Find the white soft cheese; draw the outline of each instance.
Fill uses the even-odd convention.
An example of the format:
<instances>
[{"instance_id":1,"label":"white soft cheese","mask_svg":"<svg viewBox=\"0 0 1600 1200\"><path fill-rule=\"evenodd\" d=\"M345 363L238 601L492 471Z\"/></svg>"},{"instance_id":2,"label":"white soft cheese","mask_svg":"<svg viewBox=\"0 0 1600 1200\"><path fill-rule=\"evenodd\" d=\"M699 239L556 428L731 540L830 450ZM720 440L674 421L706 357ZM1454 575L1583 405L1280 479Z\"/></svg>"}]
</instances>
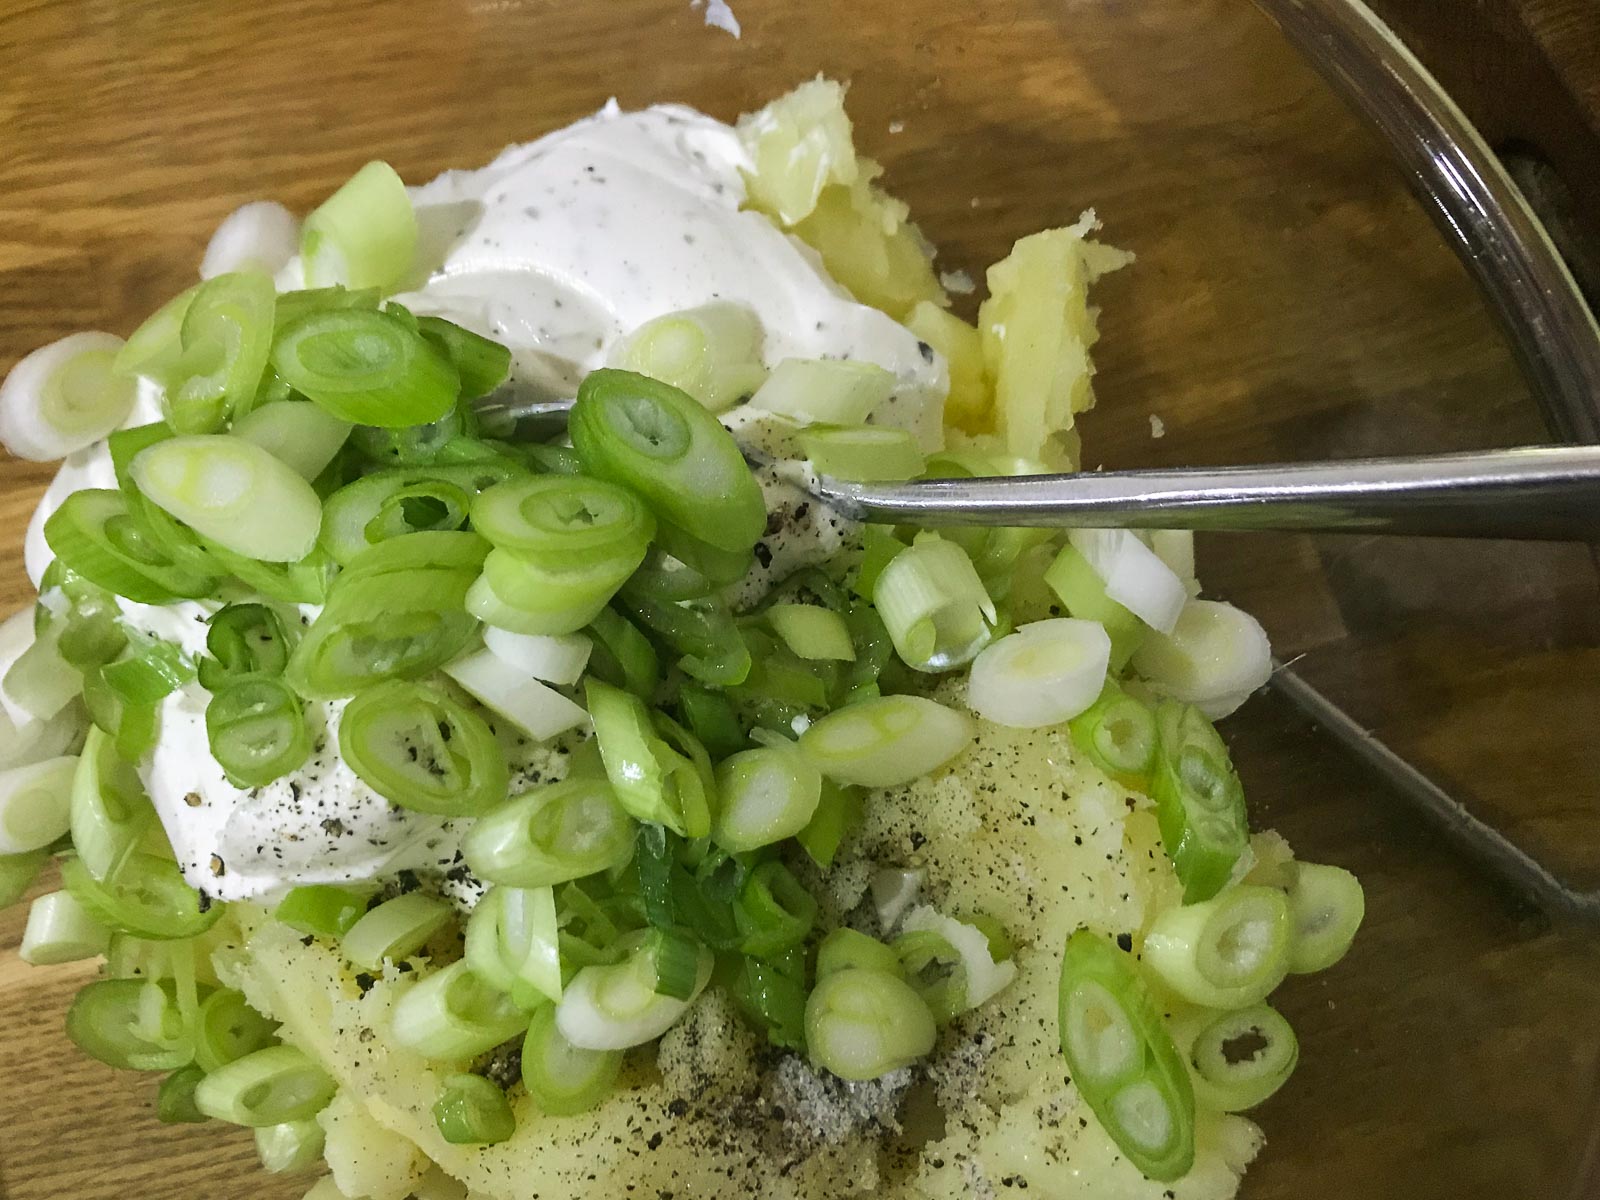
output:
<instances>
[{"instance_id":1,"label":"white soft cheese","mask_svg":"<svg viewBox=\"0 0 1600 1200\"><path fill-rule=\"evenodd\" d=\"M531 143L510 147L485 169L448 172L413 193L423 239L417 276L400 300L416 311L443 315L513 348L513 386L531 397L569 396L619 337L653 317L719 300L745 304L757 314L764 331L763 356L769 366L787 357L844 357L877 363L897 376L895 395L874 418L911 428L930 449L939 440L945 365L887 315L854 302L826 275L814 253L754 212L742 211L746 157L734 129L684 107L660 106L629 114L610 105L596 115ZM404 869L447 871L456 860L459 833L439 819L395 808L364 786L335 753L340 703L307 705L318 751L304 768L262 789L231 786L209 753L204 725L205 691L194 683L164 701L159 744L139 770L190 883L222 899L272 896L295 884L376 878ZM738 600L751 603L773 580L835 554L854 531L805 493L805 464L778 461L757 472L774 518ZM43 520L72 490L116 485L103 443L66 461L27 531L26 564L36 585L50 557L41 532ZM202 652L209 606L192 602L156 607L124 604L129 623L196 653ZM531 782L564 772L562 747L508 744L520 781ZM741 439L772 454L783 434L738 411L725 420ZM129 424L158 419L151 395L145 394ZM299 263L291 263L278 278L281 288L299 286Z\"/></svg>"}]
</instances>

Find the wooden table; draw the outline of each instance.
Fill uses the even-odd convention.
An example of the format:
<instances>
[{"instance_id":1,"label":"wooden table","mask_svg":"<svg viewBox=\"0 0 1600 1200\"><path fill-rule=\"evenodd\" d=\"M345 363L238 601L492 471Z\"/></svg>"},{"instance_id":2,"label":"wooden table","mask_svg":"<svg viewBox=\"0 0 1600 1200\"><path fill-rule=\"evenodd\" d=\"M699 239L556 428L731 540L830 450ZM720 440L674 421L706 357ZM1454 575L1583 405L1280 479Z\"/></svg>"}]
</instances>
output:
<instances>
[{"instance_id":1,"label":"wooden table","mask_svg":"<svg viewBox=\"0 0 1600 1200\"><path fill-rule=\"evenodd\" d=\"M678 98L728 118L821 69L849 80L859 138L944 252L941 264L980 273L1019 236L1097 205L1112 239L1137 251L1141 264L1104 285L1099 409L1086 425L1091 456L1111 464L1243 461L1538 440L1535 412L1499 338L1459 268L1388 168L1384 153L1242 0L982 0L962 5L733 0L745 39L707 29L686 0L606 5L570 0L273 0L236 4L37 0L0 6L0 364L75 328L126 330L189 281L210 228L237 203L266 195L306 210L365 159L382 156L415 181L586 114L614 92L627 106ZM1258 823L1277 825L1309 856L1352 865L1369 884L1369 926L1345 965L1286 989L1285 1010L1302 1034L1303 1064L1293 1084L1260 1115L1272 1144L1245 1189L1256 1200L1500 1200L1568 1196L1593 1140L1600 1033L1600 952L1592 939L1551 928L1457 856L1270 696L1256 700L1231 726ZM1579 550L1256 537L1210 541L1202 559L1207 583L1261 614L1282 653L1304 654L1307 673L1368 707L1372 724L1459 781L1495 817L1575 874L1599 875L1599 613L1593 568ZM61 1014L85 968L26 969L14 957L21 912L0 913L0 1194L12 1200L297 1198L307 1183L257 1175L249 1137L216 1127L169 1130L153 1121L153 1084L83 1061L61 1035ZM1543 153L1592 199L1594 78L1556 72L1555 59L1591 68L1587 0L1551 0L1520 23L1448 0L1389 0L1402 22L1437 22L1427 41L1450 70L1485 81L1477 97L1496 137L1532 137L1514 118L1527 97L1565 113ZM25 602L19 536L49 468L9 461L0 470L0 602ZM1545 66L1508 82L1496 37Z\"/></svg>"}]
</instances>

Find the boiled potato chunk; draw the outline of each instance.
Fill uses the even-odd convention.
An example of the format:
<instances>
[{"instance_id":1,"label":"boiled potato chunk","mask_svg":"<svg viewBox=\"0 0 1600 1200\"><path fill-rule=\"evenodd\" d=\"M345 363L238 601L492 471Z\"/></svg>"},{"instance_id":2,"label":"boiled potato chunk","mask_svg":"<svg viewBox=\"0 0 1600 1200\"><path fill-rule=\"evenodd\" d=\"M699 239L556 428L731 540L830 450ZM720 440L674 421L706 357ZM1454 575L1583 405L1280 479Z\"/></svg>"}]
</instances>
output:
<instances>
[{"instance_id":1,"label":"boiled potato chunk","mask_svg":"<svg viewBox=\"0 0 1600 1200\"><path fill-rule=\"evenodd\" d=\"M992 390L983 353L983 343L978 329L931 301L925 300L916 304L905 321L909 329L946 359L948 368L949 389L944 412L945 423L968 433L981 433L992 428Z\"/></svg>"},{"instance_id":2,"label":"boiled potato chunk","mask_svg":"<svg viewBox=\"0 0 1600 1200\"><path fill-rule=\"evenodd\" d=\"M844 87L837 82L819 77L802 84L756 112L741 117L736 128L755 168L746 177L748 203L786 227L795 225L812 213L825 186L832 184L848 186L859 178L860 168L853 143L852 126L844 107Z\"/></svg>"}]
</instances>

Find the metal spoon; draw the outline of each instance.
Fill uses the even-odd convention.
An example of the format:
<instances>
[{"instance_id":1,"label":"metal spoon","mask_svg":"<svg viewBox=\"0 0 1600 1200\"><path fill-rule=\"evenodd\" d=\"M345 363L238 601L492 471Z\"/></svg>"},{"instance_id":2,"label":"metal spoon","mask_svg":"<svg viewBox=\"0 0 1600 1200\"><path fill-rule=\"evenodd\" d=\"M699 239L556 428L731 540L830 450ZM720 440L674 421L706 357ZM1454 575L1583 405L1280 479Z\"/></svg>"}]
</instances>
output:
<instances>
[{"instance_id":1,"label":"metal spoon","mask_svg":"<svg viewBox=\"0 0 1600 1200\"><path fill-rule=\"evenodd\" d=\"M1277 530L1584 541L1600 538L1600 446L1544 446L1441 455L1239 467L1160 469L886 483L853 483L822 476L809 490L844 515L862 521L950 525L1189 529L1250 531ZM489 398L481 411L492 419L510 423L521 437L547 438L565 429L570 400L529 404Z\"/></svg>"}]
</instances>

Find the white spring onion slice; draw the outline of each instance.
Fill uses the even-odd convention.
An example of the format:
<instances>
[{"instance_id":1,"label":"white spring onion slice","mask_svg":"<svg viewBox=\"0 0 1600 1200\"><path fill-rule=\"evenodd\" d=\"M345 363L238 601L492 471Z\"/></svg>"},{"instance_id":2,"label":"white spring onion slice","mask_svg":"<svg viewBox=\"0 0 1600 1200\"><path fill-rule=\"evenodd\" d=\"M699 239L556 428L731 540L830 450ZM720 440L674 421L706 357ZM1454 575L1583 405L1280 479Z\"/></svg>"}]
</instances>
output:
<instances>
[{"instance_id":1,"label":"white spring onion slice","mask_svg":"<svg viewBox=\"0 0 1600 1200\"><path fill-rule=\"evenodd\" d=\"M465 961L457 961L426 977L404 994L394 1008L391 1032L397 1042L429 1058L447 1060L468 1059L485 1052L527 1029L528 1016L510 999L473 972Z\"/></svg>"},{"instance_id":2,"label":"white spring onion slice","mask_svg":"<svg viewBox=\"0 0 1600 1200\"><path fill-rule=\"evenodd\" d=\"M902 932L931 932L942 936L960 956L966 987L965 1008L972 1009L982 1005L1010 984L1016 978L1017 968L1015 961L995 962L987 936L976 927L947 916L926 905L913 908L905 917L901 927Z\"/></svg>"},{"instance_id":3,"label":"white spring onion slice","mask_svg":"<svg viewBox=\"0 0 1600 1200\"><path fill-rule=\"evenodd\" d=\"M799 746L824 775L839 782L872 787L889 787L907 783L936 770L968 748L977 733L971 718L924 697L896 695L863 700L840 708L812 724L800 737Z\"/></svg>"},{"instance_id":4,"label":"white spring onion slice","mask_svg":"<svg viewBox=\"0 0 1600 1200\"><path fill-rule=\"evenodd\" d=\"M200 277L206 281L220 274L252 268L275 276L289 261L299 249L299 222L283 204L271 201L256 201L243 204L220 223L207 245L199 270Z\"/></svg>"},{"instance_id":5,"label":"white spring onion slice","mask_svg":"<svg viewBox=\"0 0 1600 1200\"><path fill-rule=\"evenodd\" d=\"M0 711L0 770L26 765L73 752L83 735L86 723L86 718L81 704L71 704L49 719L42 721L28 721L21 725L15 724L7 711Z\"/></svg>"},{"instance_id":6,"label":"white spring onion slice","mask_svg":"<svg viewBox=\"0 0 1600 1200\"><path fill-rule=\"evenodd\" d=\"M593 648L592 640L584 634L549 635L523 634L487 625L484 630L485 646L502 660L536 679L560 686L575 685L583 674Z\"/></svg>"},{"instance_id":7,"label":"white spring onion slice","mask_svg":"<svg viewBox=\"0 0 1600 1200\"><path fill-rule=\"evenodd\" d=\"M308 482L282 461L252 442L228 435L196 435L172 438L149 446L134 457L129 470L139 489L157 506L227 549L256 561L293 562L305 557L314 548L321 523L321 501Z\"/></svg>"},{"instance_id":8,"label":"white spring onion slice","mask_svg":"<svg viewBox=\"0 0 1600 1200\"><path fill-rule=\"evenodd\" d=\"M326 1134L313 1118L257 1128L254 1132L257 1154L264 1170L274 1174L304 1171L322 1162Z\"/></svg>"},{"instance_id":9,"label":"white spring onion slice","mask_svg":"<svg viewBox=\"0 0 1600 1200\"><path fill-rule=\"evenodd\" d=\"M362 915L341 939L341 953L353 966L370 971L381 970L386 960L399 961L417 952L452 919L452 910L442 901L419 892L410 892L391 898Z\"/></svg>"},{"instance_id":10,"label":"white spring onion slice","mask_svg":"<svg viewBox=\"0 0 1600 1200\"><path fill-rule=\"evenodd\" d=\"M1298 866L1288 897L1294 932L1288 970L1298 974L1323 970L1337 963L1347 952L1364 917L1365 907L1364 889L1355 875L1341 868L1323 864L1303 863Z\"/></svg>"},{"instance_id":11,"label":"white spring onion slice","mask_svg":"<svg viewBox=\"0 0 1600 1200\"><path fill-rule=\"evenodd\" d=\"M1155 554L1182 581L1191 596L1197 596L1201 588L1197 579L1194 534L1191 530L1154 530L1147 533L1148 543Z\"/></svg>"},{"instance_id":12,"label":"white spring onion slice","mask_svg":"<svg viewBox=\"0 0 1600 1200\"><path fill-rule=\"evenodd\" d=\"M74 756L62 756L0 772L0 855L23 854L49 846L67 832L70 826L70 800L73 776L79 760Z\"/></svg>"},{"instance_id":13,"label":"white spring onion slice","mask_svg":"<svg viewBox=\"0 0 1600 1200\"><path fill-rule=\"evenodd\" d=\"M616 965L593 965L582 968L566 987L556 1008L556 1025L562 1036L576 1048L592 1050L621 1050L653 1041L673 1026L709 983L714 961L711 951L699 946L699 959L694 988L688 999L677 999L655 992L657 979L653 955L640 948Z\"/></svg>"},{"instance_id":14,"label":"white spring onion slice","mask_svg":"<svg viewBox=\"0 0 1600 1200\"><path fill-rule=\"evenodd\" d=\"M233 422L230 433L262 448L287 465L307 481L314 480L328 465L344 444L353 426L310 401L278 401L255 409Z\"/></svg>"},{"instance_id":15,"label":"white spring onion slice","mask_svg":"<svg viewBox=\"0 0 1600 1200\"><path fill-rule=\"evenodd\" d=\"M511 997L521 1008L532 1010L545 1001L559 1001L562 991L556 903L552 887L524 888L497 886L490 889L472 911L466 929L465 962L486 983Z\"/></svg>"},{"instance_id":16,"label":"white spring onion slice","mask_svg":"<svg viewBox=\"0 0 1600 1200\"><path fill-rule=\"evenodd\" d=\"M819 806L823 780L817 768L790 743L762 746L733 754L718 765L716 772L717 791L721 804L713 834L716 843L732 853L748 852L792 837L807 826Z\"/></svg>"},{"instance_id":17,"label":"white spring onion slice","mask_svg":"<svg viewBox=\"0 0 1600 1200\"><path fill-rule=\"evenodd\" d=\"M452 662L444 671L481 702L536 740L544 740L588 721L588 714L579 704L528 675L487 648Z\"/></svg>"},{"instance_id":18,"label":"white spring onion slice","mask_svg":"<svg viewBox=\"0 0 1600 1200\"><path fill-rule=\"evenodd\" d=\"M1103 626L1095 622L1071 618L1057 618L1029 624L983 649L973 664L969 675L968 702L979 715L1000 725L1021 728L1039 728L1068 721L1091 706L1102 691L1109 666L1112 644Z\"/></svg>"},{"instance_id":19,"label":"white spring onion slice","mask_svg":"<svg viewBox=\"0 0 1600 1200\"><path fill-rule=\"evenodd\" d=\"M0 384L0 441L14 456L37 461L57 460L92 444L120 426L133 408L137 387L134 380L113 373L112 364L124 341L108 332L81 332L59 339L24 356Z\"/></svg>"},{"instance_id":20,"label":"white spring onion slice","mask_svg":"<svg viewBox=\"0 0 1600 1200\"><path fill-rule=\"evenodd\" d=\"M910 548L897 554L884 568L873 585L873 601L901 659L913 669L926 672L946 671L970 662L991 639L997 610L967 552L957 543L923 533Z\"/></svg>"},{"instance_id":21,"label":"white spring onion slice","mask_svg":"<svg viewBox=\"0 0 1600 1200\"><path fill-rule=\"evenodd\" d=\"M1253 617L1228 603L1191 599L1184 607L1170 633L1155 632L1138 647L1131 660L1136 672L1162 694L1196 706L1213 721L1233 712L1251 693L1265 684L1271 673L1271 649L1266 633Z\"/></svg>"},{"instance_id":22,"label":"white spring onion slice","mask_svg":"<svg viewBox=\"0 0 1600 1200\"><path fill-rule=\"evenodd\" d=\"M759 388L768 374L761 362L762 330L758 319L748 307L719 300L703 306L671 313L645 323L613 347L607 358L608 365L640 373L682 389L712 412L723 412Z\"/></svg>"},{"instance_id":23,"label":"white spring onion slice","mask_svg":"<svg viewBox=\"0 0 1600 1200\"><path fill-rule=\"evenodd\" d=\"M877 1078L914 1063L932 1050L938 1035L933 1016L917 992L896 973L852 965L820 978L806 1003L805 1020L807 1050L813 1062L841 1078L858 1081Z\"/></svg>"},{"instance_id":24,"label":"white spring onion slice","mask_svg":"<svg viewBox=\"0 0 1600 1200\"><path fill-rule=\"evenodd\" d=\"M1161 632L1171 632L1189 596L1186 584L1136 534L1128 530L1073 529L1069 533L1069 540L1104 583L1107 596L1132 612L1152 628Z\"/></svg>"},{"instance_id":25,"label":"white spring onion slice","mask_svg":"<svg viewBox=\"0 0 1600 1200\"><path fill-rule=\"evenodd\" d=\"M926 874L922 869L881 868L872 875L869 885L870 896L882 930L886 934L895 932L903 916L917 900Z\"/></svg>"},{"instance_id":26,"label":"white spring onion slice","mask_svg":"<svg viewBox=\"0 0 1600 1200\"><path fill-rule=\"evenodd\" d=\"M1085 977L1074 984L1068 1003L1063 1005L1064 1023L1062 1036L1086 1081L1100 1087L1137 1072L1142 1058L1140 1040L1129 1019L1126 1006L1100 982Z\"/></svg>"},{"instance_id":27,"label":"white spring onion slice","mask_svg":"<svg viewBox=\"0 0 1600 1200\"><path fill-rule=\"evenodd\" d=\"M800 658L812 661L854 661L856 655L848 627L841 613L816 605L781 603L769 607L766 614L769 623L788 648Z\"/></svg>"},{"instance_id":28,"label":"white spring onion slice","mask_svg":"<svg viewBox=\"0 0 1600 1200\"><path fill-rule=\"evenodd\" d=\"M895 375L875 364L846 360L790 359L780 362L750 400L751 406L783 416L801 424L857 425L865 422L871 413L891 395L895 385Z\"/></svg>"},{"instance_id":29,"label":"white spring onion slice","mask_svg":"<svg viewBox=\"0 0 1600 1200\"><path fill-rule=\"evenodd\" d=\"M341 284L350 288L375 287L386 290L398 284L410 270L416 251L418 228L415 212L402 180L389 164L377 160L366 164L304 221L300 246L306 286L313 288Z\"/></svg>"},{"instance_id":30,"label":"white spring onion slice","mask_svg":"<svg viewBox=\"0 0 1600 1200\"><path fill-rule=\"evenodd\" d=\"M31 640L6 668L0 680L0 708L15 727L26 728L34 723L53 719L82 694L83 676L61 656L58 643L59 635L66 627L64 622L55 623L36 639L32 635L32 614L25 610L7 620L4 640L15 645L12 639L26 636ZM11 625L21 621L21 629Z\"/></svg>"},{"instance_id":31,"label":"white spring onion slice","mask_svg":"<svg viewBox=\"0 0 1600 1200\"><path fill-rule=\"evenodd\" d=\"M32 965L51 965L82 960L104 954L109 947L110 932L84 909L69 892L59 891L38 897L30 907L19 951L22 960Z\"/></svg>"}]
</instances>

